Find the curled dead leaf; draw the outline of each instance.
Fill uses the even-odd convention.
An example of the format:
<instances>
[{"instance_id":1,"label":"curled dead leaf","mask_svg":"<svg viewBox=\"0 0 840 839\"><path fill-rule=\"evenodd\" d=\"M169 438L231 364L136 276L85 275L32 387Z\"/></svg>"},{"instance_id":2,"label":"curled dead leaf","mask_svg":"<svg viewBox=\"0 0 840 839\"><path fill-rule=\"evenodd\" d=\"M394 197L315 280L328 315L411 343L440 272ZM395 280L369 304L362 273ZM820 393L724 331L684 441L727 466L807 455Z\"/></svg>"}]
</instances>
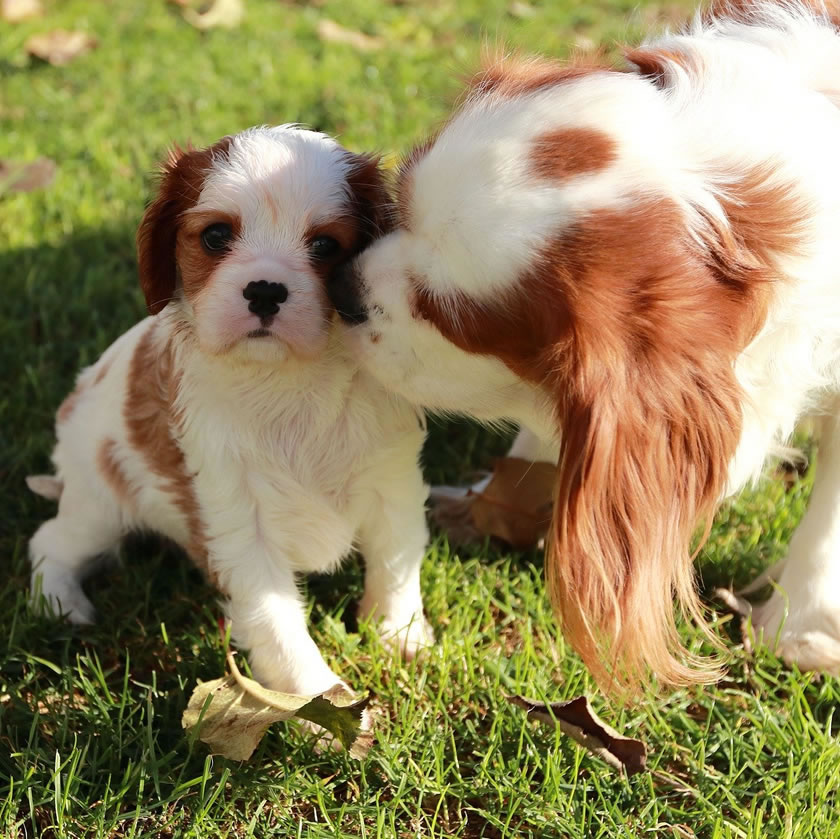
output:
<instances>
[{"instance_id":1,"label":"curled dead leaf","mask_svg":"<svg viewBox=\"0 0 840 839\"><path fill-rule=\"evenodd\" d=\"M34 35L25 42L25 49L30 55L56 66L64 65L95 48L98 42L94 37L84 32L58 29L47 33Z\"/></svg>"},{"instance_id":2,"label":"curled dead leaf","mask_svg":"<svg viewBox=\"0 0 840 839\"><path fill-rule=\"evenodd\" d=\"M48 158L39 158L31 162L7 161L0 160L0 197L12 193L28 192L48 186L54 179L57 168L55 162Z\"/></svg>"},{"instance_id":3,"label":"curled dead leaf","mask_svg":"<svg viewBox=\"0 0 840 839\"><path fill-rule=\"evenodd\" d=\"M213 28L235 28L240 24L244 15L244 0L214 0L209 7L200 11L194 9L187 3L177 3L184 6L183 17L191 25L200 30L207 30Z\"/></svg>"},{"instance_id":4,"label":"curled dead leaf","mask_svg":"<svg viewBox=\"0 0 840 839\"><path fill-rule=\"evenodd\" d=\"M357 759L364 758L372 744L373 737L369 715L366 710L367 699L357 699L342 685L338 684L320 696L298 696L269 690L240 672L230 652L227 659L232 675L197 685L182 716L182 725L188 732L198 727L198 736L215 753L234 760L247 760L256 748L269 726L275 722L288 719L294 716L316 723L329 731Z\"/></svg>"},{"instance_id":5,"label":"curled dead leaf","mask_svg":"<svg viewBox=\"0 0 840 839\"><path fill-rule=\"evenodd\" d=\"M446 487L432 489L433 519L458 543L480 542L487 536L499 539L518 549L527 549L538 545L545 535L551 520L553 491L556 469L552 463L528 461L518 458L505 457L496 460L491 478L462 491Z\"/></svg>"},{"instance_id":6,"label":"curled dead leaf","mask_svg":"<svg viewBox=\"0 0 840 839\"><path fill-rule=\"evenodd\" d=\"M572 739L616 769L632 775L646 770L647 747L642 741L620 735L617 731L602 721L593 710L587 697L581 696L568 701L548 704L515 695L506 698L514 705L525 710L528 716L558 727Z\"/></svg>"},{"instance_id":7,"label":"curled dead leaf","mask_svg":"<svg viewBox=\"0 0 840 839\"><path fill-rule=\"evenodd\" d=\"M381 48L384 43L382 38L374 37L358 31L346 28L332 20L323 17L317 24L317 34L323 41L346 44L352 46L361 51L369 51Z\"/></svg>"},{"instance_id":8,"label":"curled dead leaf","mask_svg":"<svg viewBox=\"0 0 840 839\"><path fill-rule=\"evenodd\" d=\"M43 9L40 0L3 0L0 4L0 16L6 21L10 23L15 23L39 16L43 13Z\"/></svg>"}]
</instances>

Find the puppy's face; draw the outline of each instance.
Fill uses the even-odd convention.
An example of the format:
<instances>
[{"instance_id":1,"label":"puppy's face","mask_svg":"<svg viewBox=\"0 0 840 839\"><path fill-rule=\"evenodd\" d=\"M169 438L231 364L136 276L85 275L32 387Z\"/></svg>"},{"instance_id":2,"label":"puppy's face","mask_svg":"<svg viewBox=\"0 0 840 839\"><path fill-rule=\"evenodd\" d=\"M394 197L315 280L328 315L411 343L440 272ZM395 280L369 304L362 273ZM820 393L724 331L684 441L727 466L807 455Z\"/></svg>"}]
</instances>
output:
<instances>
[{"instance_id":1,"label":"puppy's face","mask_svg":"<svg viewBox=\"0 0 840 839\"><path fill-rule=\"evenodd\" d=\"M223 139L208 149L174 153L165 166L159 194L146 213L137 236L141 283L152 314L167 306L194 331L202 352L261 362L280 362L289 357L315 358L325 346L333 314L325 291L328 276L381 231L387 221L385 193L375 160L353 155L322 134L284 126L254 129Z\"/></svg>"}]
</instances>

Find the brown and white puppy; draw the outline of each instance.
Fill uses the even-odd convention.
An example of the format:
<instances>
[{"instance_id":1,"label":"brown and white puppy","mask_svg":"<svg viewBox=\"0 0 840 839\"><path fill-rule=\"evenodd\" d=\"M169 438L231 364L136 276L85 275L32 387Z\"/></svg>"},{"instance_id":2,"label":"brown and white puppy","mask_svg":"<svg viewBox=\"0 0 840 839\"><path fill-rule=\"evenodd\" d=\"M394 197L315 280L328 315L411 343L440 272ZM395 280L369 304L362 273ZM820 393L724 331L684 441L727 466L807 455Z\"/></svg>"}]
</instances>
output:
<instances>
[{"instance_id":1,"label":"brown and white puppy","mask_svg":"<svg viewBox=\"0 0 840 839\"><path fill-rule=\"evenodd\" d=\"M310 638L296 580L301 574L331 571L357 545L368 562L362 614L381 620L381 630L410 654L430 639L420 596L419 571L427 536L424 514L426 490L417 464L423 433L417 410L384 390L345 350L325 289L326 276L387 227L389 206L376 161L351 154L325 135L283 126L248 130L200 151L175 152L165 165L159 193L145 214L137 238L141 283L152 315L119 338L80 378L57 414L56 478L35 478L30 485L59 497L58 515L40 527L30 542L34 587L76 622L91 622L94 612L79 582L91 557L113 550L128 530L154 530L179 543L225 594L234 640L249 651L254 673L273 689L302 694L321 693L339 681Z\"/></svg>"},{"instance_id":2,"label":"brown and white puppy","mask_svg":"<svg viewBox=\"0 0 840 839\"><path fill-rule=\"evenodd\" d=\"M759 475L765 460L784 444L800 417L828 413L819 474L810 510L794 538L786 563L777 569L778 589L754 614L754 623L787 659L805 668L840 670L840 326L840 36L823 11L794 3L744 2L698 19L689 29L628 52L627 68L513 58L492 63L472 81L462 104L435 138L417 148L404 163L398 187L399 224L350 265L330 291L364 365L394 392L431 409L518 421L557 453L556 498L547 567L549 586L567 637L602 681L636 686L648 668L668 683L714 679L717 668L682 651L674 620L674 598L684 612L702 621L689 546L698 524L708 527L719 501Z\"/></svg>"}]
</instances>

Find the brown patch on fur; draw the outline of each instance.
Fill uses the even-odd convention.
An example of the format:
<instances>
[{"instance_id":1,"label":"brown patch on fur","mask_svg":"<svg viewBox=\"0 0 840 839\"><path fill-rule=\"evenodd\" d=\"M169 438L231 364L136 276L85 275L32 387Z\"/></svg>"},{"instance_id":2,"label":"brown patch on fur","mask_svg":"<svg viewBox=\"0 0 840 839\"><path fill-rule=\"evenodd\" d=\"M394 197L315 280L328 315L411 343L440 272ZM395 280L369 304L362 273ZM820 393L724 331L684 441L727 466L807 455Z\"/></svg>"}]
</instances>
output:
<instances>
[{"instance_id":1,"label":"brown patch on fur","mask_svg":"<svg viewBox=\"0 0 840 839\"><path fill-rule=\"evenodd\" d=\"M241 234L241 219L235 215L218 212L192 212L188 210L183 213L177 232L174 258L179 271L182 288L187 299L194 299L208 284L213 274L228 251L212 252L206 251L201 242L201 234L209 226L220 223L228 224L232 228L234 240Z\"/></svg>"},{"instance_id":2,"label":"brown patch on fur","mask_svg":"<svg viewBox=\"0 0 840 839\"><path fill-rule=\"evenodd\" d=\"M107 375L111 367L111 361L105 361L100 359L97 365L98 367L96 375L94 379L94 385L99 385Z\"/></svg>"},{"instance_id":3,"label":"brown patch on fur","mask_svg":"<svg viewBox=\"0 0 840 839\"><path fill-rule=\"evenodd\" d=\"M767 3L754 0L714 0L703 14L704 21L725 18L744 21L749 21L754 12ZM827 18L834 27L840 28L840 0L797 0L797 4L821 18ZM783 4L790 6L789 2Z\"/></svg>"},{"instance_id":4,"label":"brown patch on fur","mask_svg":"<svg viewBox=\"0 0 840 839\"><path fill-rule=\"evenodd\" d=\"M568 638L601 683L635 690L649 668L666 684L712 681L720 673L711 663L691 656L681 646L672 614L674 598L683 612L705 626L694 584L689 546L696 526L705 520L707 534L740 434L742 396L733 363L763 322L774 282L781 280L775 267L778 256L795 252L806 216L791 191L767 184L769 172L755 171L734 182L725 205L732 231L707 219L701 246L691 234L681 210L667 199L638 198L631 210L599 210L586 216L544 248L508 298L483 305L462 296L438 298L415 278L414 314L432 322L447 339L469 352L497 356L522 378L543 386L553 397L562 437L551 538L546 561L549 590Z\"/></svg>"},{"instance_id":5,"label":"brown patch on fur","mask_svg":"<svg viewBox=\"0 0 840 839\"><path fill-rule=\"evenodd\" d=\"M101 443L97 451L96 461L98 468L120 503L126 506L133 506L135 492L124 472L117 454L118 443L112 438L105 438Z\"/></svg>"},{"instance_id":6,"label":"brown patch on fur","mask_svg":"<svg viewBox=\"0 0 840 839\"><path fill-rule=\"evenodd\" d=\"M76 387L65 398L60 405L57 411L56 418L57 424L62 424L67 422L73 413L80 397L86 388L81 383L77 383Z\"/></svg>"},{"instance_id":7,"label":"brown patch on fur","mask_svg":"<svg viewBox=\"0 0 840 839\"><path fill-rule=\"evenodd\" d=\"M616 157L616 143L610 136L598 130L580 127L568 127L548 131L538 137L533 146L531 157L531 169L540 179L561 180L583 174L596 172L606 168Z\"/></svg>"},{"instance_id":8,"label":"brown patch on fur","mask_svg":"<svg viewBox=\"0 0 840 839\"><path fill-rule=\"evenodd\" d=\"M177 285L176 242L182 214L197 203L205 179L213 164L214 159L227 157L232 137L225 137L204 150L189 149L185 151L175 147L164 164L158 195L146 210L137 234L138 263L140 280L150 314L158 314L174 295Z\"/></svg>"},{"instance_id":9,"label":"brown patch on fur","mask_svg":"<svg viewBox=\"0 0 840 839\"><path fill-rule=\"evenodd\" d=\"M702 57L694 52L682 52L678 50L652 47L644 47L625 51L625 58L638 69L640 75L650 80L656 86L661 89L665 89L674 83L676 75L680 72L686 73L694 77L700 77L705 72Z\"/></svg>"},{"instance_id":10,"label":"brown patch on fur","mask_svg":"<svg viewBox=\"0 0 840 839\"><path fill-rule=\"evenodd\" d=\"M437 136L433 135L414 147L402 160L398 169L396 191L397 222L402 229L410 230L412 225L411 202L413 196L414 180L414 170L419 163L429 152L436 142Z\"/></svg>"},{"instance_id":11,"label":"brown patch on fur","mask_svg":"<svg viewBox=\"0 0 840 839\"><path fill-rule=\"evenodd\" d=\"M380 164L380 158L372 155L358 155L347 152L351 168L347 175L347 182L350 199L348 210L351 217L355 220L358 232L354 247L355 252L360 251L374 240L391 231L394 226L395 207L390 195Z\"/></svg>"},{"instance_id":12,"label":"brown patch on fur","mask_svg":"<svg viewBox=\"0 0 840 839\"><path fill-rule=\"evenodd\" d=\"M184 549L203 572L216 582L209 570L204 527L191 477L187 472L184 457L173 432L177 424L174 403L178 388L178 378L173 366L171 345L160 346L155 328L148 328L139 341L132 357L128 379L128 391L123 411L130 444L141 453L150 471L161 479L163 489L171 494L175 505L184 517L189 535Z\"/></svg>"},{"instance_id":13,"label":"brown patch on fur","mask_svg":"<svg viewBox=\"0 0 840 839\"><path fill-rule=\"evenodd\" d=\"M518 55L508 56L485 57L483 68L467 82L467 93L469 97L479 97L491 94L508 98L528 95L553 86L577 80L594 73L610 72L612 68L601 53L579 55L568 61L560 61L542 57L531 57Z\"/></svg>"}]
</instances>

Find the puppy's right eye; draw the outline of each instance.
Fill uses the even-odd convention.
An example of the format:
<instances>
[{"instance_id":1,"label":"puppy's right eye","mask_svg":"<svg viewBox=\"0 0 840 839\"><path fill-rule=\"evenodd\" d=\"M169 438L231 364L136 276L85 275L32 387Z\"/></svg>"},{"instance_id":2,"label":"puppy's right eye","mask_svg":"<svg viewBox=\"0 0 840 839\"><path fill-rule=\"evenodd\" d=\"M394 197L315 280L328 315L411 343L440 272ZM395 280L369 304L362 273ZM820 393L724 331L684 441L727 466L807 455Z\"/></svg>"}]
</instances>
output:
<instances>
[{"instance_id":1,"label":"puppy's right eye","mask_svg":"<svg viewBox=\"0 0 840 839\"><path fill-rule=\"evenodd\" d=\"M217 223L209 226L202 231L201 236L201 242L204 249L209 253L220 253L228 250L233 237L233 231L231 226L226 223Z\"/></svg>"}]
</instances>

